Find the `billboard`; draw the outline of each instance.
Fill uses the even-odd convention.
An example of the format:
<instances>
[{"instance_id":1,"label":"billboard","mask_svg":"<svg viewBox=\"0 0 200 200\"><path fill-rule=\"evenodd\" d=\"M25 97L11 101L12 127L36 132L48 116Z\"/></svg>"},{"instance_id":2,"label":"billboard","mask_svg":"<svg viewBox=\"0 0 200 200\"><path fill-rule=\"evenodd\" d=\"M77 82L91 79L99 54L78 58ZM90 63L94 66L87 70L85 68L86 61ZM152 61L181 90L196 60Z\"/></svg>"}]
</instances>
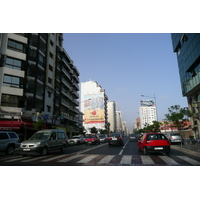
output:
<instances>
[{"instance_id":1,"label":"billboard","mask_svg":"<svg viewBox=\"0 0 200 200\"><path fill-rule=\"evenodd\" d=\"M98 93L96 94L88 94L84 95L84 124L101 123L105 123L104 116L104 94L102 93Z\"/></svg>"},{"instance_id":2,"label":"billboard","mask_svg":"<svg viewBox=\"0 0 200 200\"><path fill-rule=\"evenodd\" d=\"M155 106L155 104L153 100L140 100L140 103L141 107L146 107Z\"/></svg>"}]
</instances>

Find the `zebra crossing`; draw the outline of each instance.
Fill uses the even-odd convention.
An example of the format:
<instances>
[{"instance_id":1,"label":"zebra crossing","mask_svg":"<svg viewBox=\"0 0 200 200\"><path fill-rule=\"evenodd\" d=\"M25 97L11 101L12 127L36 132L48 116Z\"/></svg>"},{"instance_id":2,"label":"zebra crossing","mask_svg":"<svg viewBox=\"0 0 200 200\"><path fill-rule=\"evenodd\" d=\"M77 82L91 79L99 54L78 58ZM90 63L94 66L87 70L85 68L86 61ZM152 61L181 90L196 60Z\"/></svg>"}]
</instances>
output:
<instances>
[{"instance_id":1,"label":"zebra crossing","mask_svg":"<svg viewBox=\"0 0 200 200\"><path fill-rule=\"evenodd\" d=\"M15 164L20 165L20 163L24 165L28 164L39 165L50 165L56 166L54 165L71 166L83 166L81 165L88 166L193 166L200 166L200 159L195 158L191 158L187 156L178 156L152 155L114 155L80 154L63 154L61 155L50 155L43 157L39 156L35 157L23 157L20 155L6 156L0 157L0 165L11 165L15 166Z\"/></svg>"}]
</instances>

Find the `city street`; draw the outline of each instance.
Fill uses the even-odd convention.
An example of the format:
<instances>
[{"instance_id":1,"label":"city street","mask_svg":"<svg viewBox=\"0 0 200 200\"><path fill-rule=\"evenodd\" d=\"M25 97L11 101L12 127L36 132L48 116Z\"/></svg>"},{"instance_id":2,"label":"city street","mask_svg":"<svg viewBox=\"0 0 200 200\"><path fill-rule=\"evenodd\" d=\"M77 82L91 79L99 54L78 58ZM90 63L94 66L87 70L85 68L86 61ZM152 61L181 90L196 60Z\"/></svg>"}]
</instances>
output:
<instances>
[{"instance_id":1,"label":"city street","mask_svg":"<svg viewBox=\"0 0 200 200\"><path fill-rule=\"evenodd\" d=\"M96 145L89 145L87 146L83 144L73 146L69 146L65 154L60 154L60 152L55 152L43 157L41 156L32 156L22 157L17 150L14 155L10 156L5 156L2 152L0 155L0 166L194 166L200 166L200 158L194 155L190 155L178 150L171 148L171 155L167 156L163 153L149 153L148 155L144 155L143 152L139 152L137 146L137 142L129 141L128 137L124 137L124 146L113 146L109 147L107 143L103 143Z\"/></svg>"}]
</instances>

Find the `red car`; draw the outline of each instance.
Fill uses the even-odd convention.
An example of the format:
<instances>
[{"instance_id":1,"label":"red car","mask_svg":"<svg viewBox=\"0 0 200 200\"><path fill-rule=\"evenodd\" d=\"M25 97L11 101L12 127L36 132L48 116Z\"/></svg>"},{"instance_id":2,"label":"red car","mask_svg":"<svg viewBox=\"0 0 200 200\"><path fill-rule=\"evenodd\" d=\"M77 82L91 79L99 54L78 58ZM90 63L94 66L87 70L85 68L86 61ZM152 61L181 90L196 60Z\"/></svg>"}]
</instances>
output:
<instances>
[{"instance_id":1,"label":"red car","mask_svg":"<svg viewBox=\"0 0 200 200\"><path fill-rule=\"evenodd\" d=\"M138 146L139 151L143 151L145 153L143 154L148 154L148 152L163 152L167 154L168 156L170 153L170 143L169 141L164 134L160 133L144 133L142 137L140 139L137 144Z\"/></svg>"},{"instance_id":2,"label":"red car","mask_svg":"<svg viewBox=\"0 0 200 200\"><path fill-rule=\"evenodd\" d=\"M86 145L91 144L100 144L100 139L95 135L89 135L85 137L85 141Z\"/></svg>"}]
</instances>

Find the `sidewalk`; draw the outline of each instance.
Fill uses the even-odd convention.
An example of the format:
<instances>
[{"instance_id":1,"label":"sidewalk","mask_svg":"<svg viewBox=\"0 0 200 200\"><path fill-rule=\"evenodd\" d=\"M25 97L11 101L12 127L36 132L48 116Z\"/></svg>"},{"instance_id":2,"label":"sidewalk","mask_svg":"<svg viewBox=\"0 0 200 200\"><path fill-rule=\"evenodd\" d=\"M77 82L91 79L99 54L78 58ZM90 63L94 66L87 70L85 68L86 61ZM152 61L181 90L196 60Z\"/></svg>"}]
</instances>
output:
<instances>
[{"instance_id":1,"label":"sidewalk","mask_svg":"<svg viewBox=\"0 0 200 200\"><path fill-rule=\"evenodd\" d=\"M188 144L187 143L183 145L171 145L171 149L173 149L181 151L188 154L192 154L198 156L200 156L200 144L192 144L194 145Z\"/></svg>"}]
</instances>

